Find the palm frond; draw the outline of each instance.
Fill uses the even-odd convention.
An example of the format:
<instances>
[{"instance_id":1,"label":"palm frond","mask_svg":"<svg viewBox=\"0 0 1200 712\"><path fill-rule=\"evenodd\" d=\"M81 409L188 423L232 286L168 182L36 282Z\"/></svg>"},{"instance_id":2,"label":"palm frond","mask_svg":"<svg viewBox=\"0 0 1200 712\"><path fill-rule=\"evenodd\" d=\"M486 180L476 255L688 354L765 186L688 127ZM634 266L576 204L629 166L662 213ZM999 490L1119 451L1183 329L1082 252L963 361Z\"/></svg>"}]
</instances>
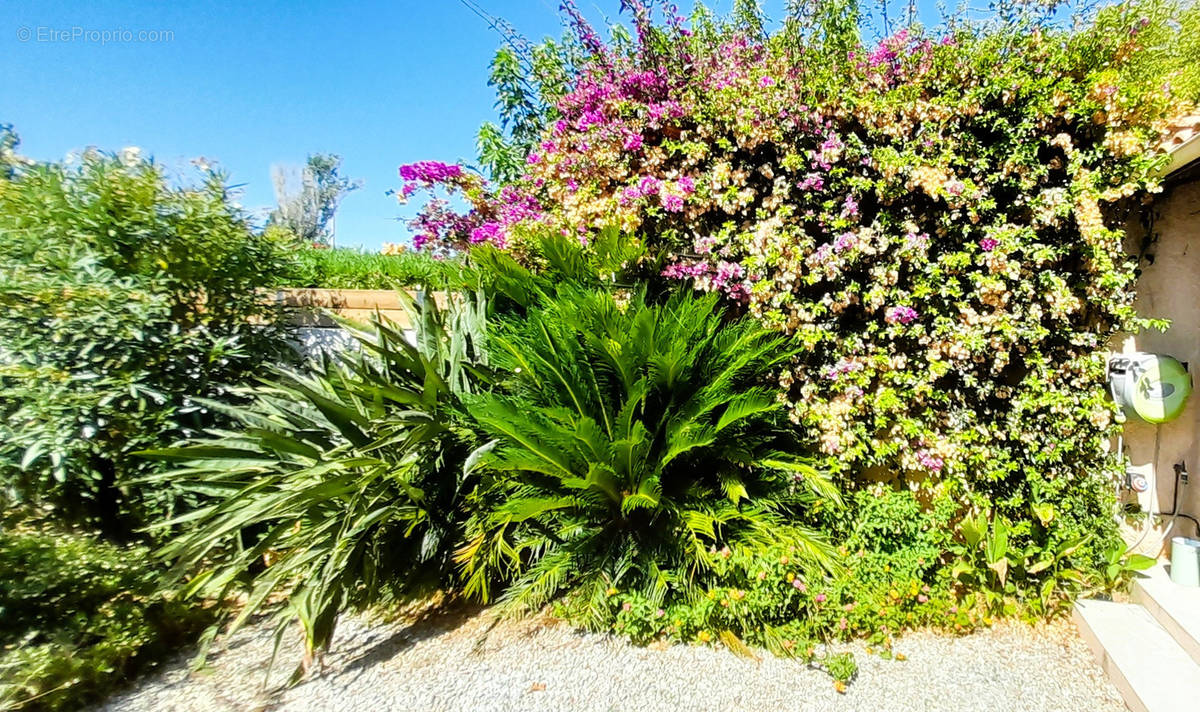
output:
<instances>
[{"instance_id":1,"label":"palm frond","mask_svg":"<svg viewBox=\"0 0 1200 712\"><path fill-rule=\"evenodd\" d=\"M362 347L324 361L312 374L278 368L260 387L247 392L251 403L227 411L243 427L215 432L188 445L144 454L180 465L160 477L205 498L197 509L162 525L177 532L161 551L178 579L191 576L191 593L221 599L241 588L248 596L233 626L268 608L282 626L292 619L301 622L309 657L328 647L341 612L366 607L386 596L404 596L424 585L445 582L461 531L456 510L478 476L475 466L495 445L477 449L448 423L458 397L478 388L478 377L487 373L483 336L483 306L477 297L457 297L444 312L426 294L409 304L417 333L414 345L392 324L378 319L367 329L354 332ZM284 596L287 606L272 603Z\"/></svg>"},{"instance_id":2,"label":"palm frond","mask_svg":"<svg viewBox=\"0 0 1200 712\"><path fill-rule=\"evenodd\" d=\"M521 316L493 321L494 366L504 377L505 393L483 394L467 402L475 422L499 444L486 465L497 474L482 496L484 513L471 518L472 545L459 556L476 592L484 593L480 568L493 567L493 579L509 581L505 600L535 606L563 593L623 583L661 599L670 590L689 596L696 578L712 568L712 551L726 543L764 546L774 536L792 539L811 561L831 551L816 533L793 525L788 518L813 497L837 502L832 485L779 430L780 404L769 385L775 368L794 352L780 337L751 322L725 318L714 295L672 294L664 303L652 303L644 292L635 292L622 310L608 292L569 275L586 272L583 258L557 243L549 261L568 278L528 300ZM483 547L506 539L521 555L496 558Z\"/></svg>"}]
</instances>

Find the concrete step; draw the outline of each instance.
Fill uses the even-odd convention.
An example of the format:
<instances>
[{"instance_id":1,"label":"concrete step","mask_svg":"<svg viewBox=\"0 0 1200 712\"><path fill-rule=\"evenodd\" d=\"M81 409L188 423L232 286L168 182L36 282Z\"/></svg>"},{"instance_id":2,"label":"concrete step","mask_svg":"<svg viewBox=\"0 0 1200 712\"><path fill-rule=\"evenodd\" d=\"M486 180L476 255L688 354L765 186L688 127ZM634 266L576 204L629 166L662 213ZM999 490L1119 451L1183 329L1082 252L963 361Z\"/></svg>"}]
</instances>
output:
<instances>
[{"instance_id":1,"label":"concrete step","mask_svg":"<svg viewBox=\"0 0 1200 712\"><path fill-rule=\"evenodd\" d=\"M1144 607L1190 656L1200 665L1200 587L1182 586L1171 581L1165 567L1161 564L1145 572L1134 581L1132 595L1133 600Z\"/></svg>"},{"instance_id":2,"label":"concrete step","mask_svg":"<svg viewBox=\"0 0 1200 712\"><path fill-rule=\"evenodd\" d=\"M1073 617L1082 637L1093 650L1106 673L1122 695L1127 706L1134 712L1172 712L1195 709L1200 700L1200 667L1163 627L1140 605L1094 600L1076 601Z\"/></svg>"}]
</instances>

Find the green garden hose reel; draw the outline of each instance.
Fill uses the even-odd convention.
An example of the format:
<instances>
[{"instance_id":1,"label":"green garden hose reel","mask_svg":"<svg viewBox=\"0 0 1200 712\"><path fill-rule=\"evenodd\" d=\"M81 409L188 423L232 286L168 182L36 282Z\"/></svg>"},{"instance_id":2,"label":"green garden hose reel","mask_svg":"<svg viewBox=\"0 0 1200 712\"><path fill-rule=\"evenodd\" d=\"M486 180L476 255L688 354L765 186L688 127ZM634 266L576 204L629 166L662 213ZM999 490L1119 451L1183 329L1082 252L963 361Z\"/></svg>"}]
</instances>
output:
<instances>
[{"instance_id":1,"label":"green garden hose reel","mask_svg":"<svg viewBox=\"0 0 1200 712\"><path fill-rule=\"evenodd\" d=\"M1192 391L1192 380L1185 365L1170 356L1138 352L1111 356L1108 363L1108 380L1113 399L1126 416L1133 416L1152 424L1166 423L1176 419L1183 412Z\"/></svg>"}]
</instances>

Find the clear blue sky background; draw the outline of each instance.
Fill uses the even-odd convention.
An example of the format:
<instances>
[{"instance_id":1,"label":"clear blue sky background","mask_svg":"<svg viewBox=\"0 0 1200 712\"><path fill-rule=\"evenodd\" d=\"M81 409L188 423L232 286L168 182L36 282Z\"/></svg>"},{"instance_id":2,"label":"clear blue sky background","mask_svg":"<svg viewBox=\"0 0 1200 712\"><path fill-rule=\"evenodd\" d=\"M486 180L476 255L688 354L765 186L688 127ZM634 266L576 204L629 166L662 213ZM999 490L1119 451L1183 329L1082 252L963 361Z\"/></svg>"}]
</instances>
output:
<instances>
[{"instance_id":1,"label":"clear blue sky background","mask_svg":"<svg viewBox=\"0 0 1200 712\"><path fill-rule=\"evenodd\" d=\"M420 159L473 160L475 131L481 122L494 118L492 90L486 85L488 62L501 41L485 22L456 0L399 0L350 3L282 1L240 3L191 0L60 2L53 0L0 0L0 66L3 70L0 122L13 123L22 138L22 153L37 159L60 160L68 151L94 146L108 150L137 145L175 173L187 175L190 159L202 156L221 165L243 189L242 203L262 218L274 202L270 168L273 163L300 164L312 151L341 154L344 175L363 179L364 187L347 197L338 215L338 243L376 249L384 242L407 241L409 231L396 219L412 212L384 194L398 185L397 166ZM556 0L477 0L489 13L506 18L529 38L561 34ZM50 30L170 30L169 41L101 44L87 41L45 41ZM592 16L617 15L618 0L581 0ZM707 4L718 11L728 9L732 0L713 0ZM784 0L770 0L764 5L777 13Z\"/></svg>"}]
</instances>

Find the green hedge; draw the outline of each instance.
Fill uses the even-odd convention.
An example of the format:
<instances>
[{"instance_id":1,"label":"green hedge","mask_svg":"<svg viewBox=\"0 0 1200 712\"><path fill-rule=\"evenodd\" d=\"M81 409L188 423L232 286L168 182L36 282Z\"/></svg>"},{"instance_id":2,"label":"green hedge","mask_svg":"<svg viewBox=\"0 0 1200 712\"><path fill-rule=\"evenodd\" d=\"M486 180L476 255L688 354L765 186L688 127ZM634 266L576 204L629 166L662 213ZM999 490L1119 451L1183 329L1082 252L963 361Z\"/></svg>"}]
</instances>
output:
<instances>
[{"instance_id":1,"label":"green hedge","mask_svg":"<svg viewBox=\"0 0 1200 712\"><path fill-rule=\"evenodd\" d=\"M302 248L291 253L291 267L287 275L280 280L277 286L307 288L352 289L396 289L422 284L441 284L460 264L455 260L437 260L426 253L410 252L386 255L347 248Z\"/></svg>"}]
</instances>

